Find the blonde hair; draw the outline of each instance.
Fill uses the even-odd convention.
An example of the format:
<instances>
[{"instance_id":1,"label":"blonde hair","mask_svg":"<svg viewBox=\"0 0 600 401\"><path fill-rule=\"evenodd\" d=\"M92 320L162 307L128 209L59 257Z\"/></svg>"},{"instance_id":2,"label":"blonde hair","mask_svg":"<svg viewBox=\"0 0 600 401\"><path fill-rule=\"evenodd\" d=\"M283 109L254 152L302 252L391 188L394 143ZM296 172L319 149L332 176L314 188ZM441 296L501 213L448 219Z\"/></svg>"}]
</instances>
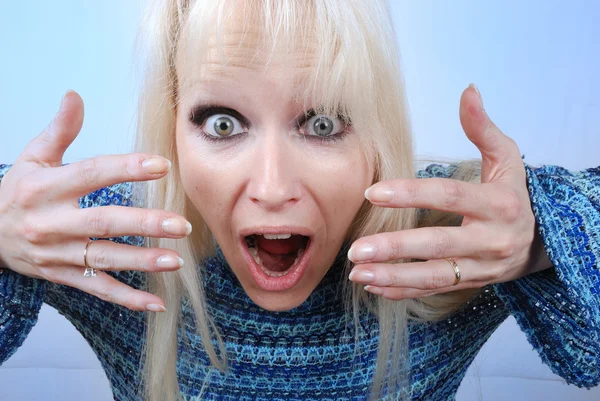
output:
<instances>
[{"instance_id":1,"label":"blonde hair","mask_svg":"<svg viewBox=\"0 0 600 401\"><path fill-rule=\"evenodd\" d=\"M149 401L181 400L176 373L177 351L177 327L180 322L181 302L185 296L194 311L196 327L212 365L217 369L227 370L225 347L206 308L202 282L202 260L215 252L215 244L211 232L186 195L180 177L175 142L175 115L182 90L192 84L187 77L178 76L179 67L201 69L208 56L208 46L216 47L218 60L231 66L265 66L280 56L292 51L301 56L291 62L301 71L299 100L322 106L325 113L336 113L348 117L364 144L365 153L376 169L374 181L396 178L413 178L415 173L410 122L395 36L387 3L377 0L154 0L144 17L141 28L139 61L143 71L139 97L136 151L159 154L173 161L173 168L168 178L143 184L139 203L145 207L170 210L185 216L193 225L194 232L185 240L149 239L146 246L176 249L185 261L185 266L175 273L148 273L149 291L164 299L168 307L165 313L149 314L144 369L145 399ZM368 295L361 287L346 280L347 313L355 317L356 339L361 329L357 318L365 309L375 313L379 320L379 345L372 394L375 398L384 387L409 397L407 323L409 319L434 320L454 311L472 297L474 290L466 290L419 299L393 301ZM379 232L398 231L426 225L459 225L462 217L434 211L418 214L416 209L373 208L366 201L347 234L350 241ZM235 49L226 48L223 37L225 23L241 13L244 18L236 21L235 30L240 36ZM455 178L477 181L479 167L475 162L460 163ZM345 278L352 266L348 263Z\"/></svg>"}]
</instances>

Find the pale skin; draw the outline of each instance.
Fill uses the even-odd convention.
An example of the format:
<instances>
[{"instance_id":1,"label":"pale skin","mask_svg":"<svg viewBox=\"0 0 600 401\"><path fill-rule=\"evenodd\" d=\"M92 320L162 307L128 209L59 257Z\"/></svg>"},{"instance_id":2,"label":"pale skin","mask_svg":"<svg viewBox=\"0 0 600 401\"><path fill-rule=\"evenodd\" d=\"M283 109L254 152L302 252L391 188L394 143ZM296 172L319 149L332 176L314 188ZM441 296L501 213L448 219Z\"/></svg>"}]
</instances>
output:
<instances>
[{"instance_id":1,"label":"pale skin","mask_svg":"<svg viewBox=\"0 0 600 401\"><path fill-rule=\"evenodd\" d=\"M364 284L367 291L392 299L417 298L467 288L478 288L488 284L510 281L552 267L541 241L535 222L526 185L526 175L519 150L514 140L502 133L485 112L479 92L473 85L463 92L460 102L460 121L469 140L477 146L482 156L481 184L436 178L416 180L393 180L374 184L365 195L375 205L381 207L413 207L440 210L464 216L461 227L428 227L392 233L383 233L360 239L354 243L348 257L357 264L349 276L351 280ZM447 261L446 257L453 257L460 267L461 282L454 286L455 275ZM428 261L398 265L381 263L402 258L416 258Z\"/></svg>"},{"instance_id":2,"label":"pale skin","mask_svg":"<svg viewBox=\"0 0 600 401\"><path fill-rule=\"evenodd\" d=\"M222 164L205 165L192 149L214 161L227 159L227 153L210 148L192 133L192 127L184 124L187 104L178 109L177 141L185 189L214 232L234 272L253 301L265 309L282 310L297 306L312 292L329 267L344 238L358 205L362 203L372 175L372 168L350 135L334 148L322 149L333 162L309 167L312 175L294 170L308 154L298 133L291 133L287 124L302 112L281 96L286 90L282 88L281 93L272 90L246 109L246 117L259 129L238 143L248 152L229 157L228 161L243 169L249 168L249 153L262 155L259 164L252 167L252 174L227 171ZM83 100L73 91L66 94L59 112L41 134L31 141L2 181L0 188L0 264L22 274L78 288L102 299L138 311L146 310L161 311L166 305L158 296L131 288L107 275L103 270L174 271L181 267L177 252L167 249L141 248L104 241L93 243L88 252L88 264L98 269L98 277L83 277L83 250L90 237L108 237L131 235L184 239L190 229L185 218L168 211L113 206L79 210L78 198L96 189L121 182L162 179L169 171L169 162L157 155L138 154L102 156L62 166L62 155L79 133L83 122ZM475 88L467 88L460 99L460 119L466 134L482 153L482 184L472 184L443 179L407 179L375 184L367 194L376 207L423 207L444 210L465 216L462 226L414 229L396 233L383 233L357 240L353 245L349 256L356 264L351 280L369 285L365 289L392 299L417 297L511 280L552 266L538 238L525 181L525 173L517 145L491 122L484 112ZM307 225L314 230L320 251L301 282L285 294L269 293L256 288L245 274L233 240L234 231L243 226L272 223L270 219L282 212L294 223ZM327 192L325 172L315 177L314 171L325 171L334 179L343 179L349 164L361 168L345 178L348 183L340 195ZM454 273L445 260L446 256L456 258L463 278L459 285L453 287ZM405 257L430 259L426 262L396 265L381 262ZM367 259L360 258L362 245L376 246L375 255ZM378 193L383 186L395 191L390 200L382 201ZM332 219L333 206L338 214L341 205L348 205L342 218ZM373 279L361 278L358 272L373 272ZM258 212L261 220L252 220L249 211ZM294 206L300 214L288 213ZM250 75L243 79L260 79ZM269 83L263 79L257 86Z\"/></svg>"}]
</instances>

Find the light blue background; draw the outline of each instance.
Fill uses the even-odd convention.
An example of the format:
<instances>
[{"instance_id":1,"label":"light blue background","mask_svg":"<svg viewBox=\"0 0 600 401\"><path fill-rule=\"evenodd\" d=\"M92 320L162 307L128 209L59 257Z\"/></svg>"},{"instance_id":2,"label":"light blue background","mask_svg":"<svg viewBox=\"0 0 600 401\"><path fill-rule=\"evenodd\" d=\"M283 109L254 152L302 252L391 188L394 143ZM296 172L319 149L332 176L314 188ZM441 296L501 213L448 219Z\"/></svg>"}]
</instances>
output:
<instances>
[{"instance_id":1,"label":"light blue background","mask_svg":"<svg viewBox=\"0 0 600 401\"><path fill-rule=\"evenodd\" d=\"M478 157L478 152L462 132L458 117L460 92L472 81L481 89L487 111L501 129L516 140L527 162L535 164L558 164L573 170L600 165L600 79L597 74L600 69L600 2L592 0L564 1L549 0L509 1L396 1L392 0L392 9L401 48L418 154L425 156ZM72 162L97 155L128 152L132 143L135 98L132 62L132 46L140 16L141 0L106 0L18 1L0 0L0 163L12 163L29 140L39 133L52 118L65 91L70 88L79 91L87 105L83 130L66 154L64 162ZM0 386L3 400L31 400L72 399L103 400L109 397L108 385L91 351L77 333L46 305L37 325L21 349L0 370ZM578 400L600 399L598 388L591 392L566 386L543 365L510 318L492 337L469 372L469 378L463 382L458 400L470 400L479 395L486 401L511 399ZM37 384L31 387L32 376Z\"/></svg>"},{"instance_id":2,"label":"light blue background","mask_svg":"<svg viewBox=\"0 0 600 401\"><path fill-rule=\"evenodd\" d=\"M528 163L559 164L574 170L599 164L600 120L600 80L598 72L600 68L600 2L592 0L566 1L549 0L507 1L391 1L401 48L418 154L460 157L475 157L479 154L462 132L458 118L458 104L461 92L470 82L475 82L481 90L488 113L506 134L516 139ZM86 118L81 135L66 154L65 161L70 162L100 154L127 152L131 147L131 135L134 125L134 92L131 48L140 16L141 0L110 1L81 0L45 1L23 0L18 2L2 0L0 11L0 33L3 55L0 65L0 136L3 140L0 155L1 162L11 162L30 139L46 125L56 111L62 94L71 87L82 95L86 105Z\"/></svg>"}]
</instances>

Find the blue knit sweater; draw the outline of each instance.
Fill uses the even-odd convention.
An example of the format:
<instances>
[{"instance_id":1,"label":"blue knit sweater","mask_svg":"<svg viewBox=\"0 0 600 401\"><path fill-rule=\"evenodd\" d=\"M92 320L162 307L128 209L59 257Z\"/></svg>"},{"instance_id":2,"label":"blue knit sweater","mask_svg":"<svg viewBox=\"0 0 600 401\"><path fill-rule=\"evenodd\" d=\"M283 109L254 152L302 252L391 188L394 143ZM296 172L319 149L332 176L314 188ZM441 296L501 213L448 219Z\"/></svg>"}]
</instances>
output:
<instances>
[{"instance_id":1,"label":"blue knit sweater","mask_svg":"<svg viewBox=\"0 0 600 401\"><path fill-rule=\"evenodd\" d=\"M600 379L600 168L573 172L554 166L535 168L526 165L530 197L545 247L554 267L508 283L490 285L455 314L442 321L409 324L411 396L413 400L453 400L468 367L481 347L500 324L512 314L544 362L569 383L588 388L597 385ZM225 374L208 368L208 359L195 332L193 314L185 299L182 304L183 322L178 331L178 378L181 392L186 401L197 395L208 373L208 386L203 399L220 400L366 400L372 377L378 337L378 323L368 315L362 319L367 331L360 338L360 347L356 353L351 320L346 318L338 290L343 279L341 265L334 265L308 299L298 308L284 312L268 312L257 307L246 295L221 254L207 260L205 283L209 308L225 341L229 359L229 369ZM103 301L77 289L21 275L9 270L0 272L0 363L9 358L23 342L37 320L41 304L45 302L58 310L80 331L97 355L108 377L116 400L142 400L138 388L141 381L141 349L145 339L144 312L133 312L123 307ZM81 208L113 204L131 206L131 184L120 184L93 192L80 200ZM145 274L135 271L108 273L135 288L145 288ZM450 177L454 166L431 165L418 173L419 177ZM140 237L119 237L111 240L136 245L143 244ZM0 180L10 166L0 165Z\"/></svg>"}]
</instances>

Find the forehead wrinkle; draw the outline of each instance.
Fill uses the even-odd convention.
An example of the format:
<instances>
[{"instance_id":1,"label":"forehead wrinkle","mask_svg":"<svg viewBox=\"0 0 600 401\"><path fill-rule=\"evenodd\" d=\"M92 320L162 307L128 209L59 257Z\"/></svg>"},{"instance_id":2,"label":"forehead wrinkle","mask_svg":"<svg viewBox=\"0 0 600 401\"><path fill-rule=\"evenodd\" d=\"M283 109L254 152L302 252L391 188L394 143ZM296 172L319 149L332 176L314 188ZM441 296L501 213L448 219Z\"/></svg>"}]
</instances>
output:
<instances>
[{"instance_id":1,"label":"forehead wrinkle","mask_svg":"<svg viewBox=\"0 0 600 401\"><path fill-rule=\"evenodd\" d=\"M267 67L265 64L258 63L250 65L245 63L243 59L232 59L227 63L223 63L222 61L209 58L197 68L193 65L188 64L188 68L179 71L179 91L180 97L184 97L202 87L213 83L219 85L225 85L233 87L244 93L244 88L241 87L248 78L248 71L255 73L267 84L280 82L279 78L282 72L284 75L284 79L290 79L293 81L287 84L292 88L290 96L295 102L300 97L301 89L306 86L306 81L310 74L310 70L311 66L305 63L297 64L288 62L280 64L273 63Z\"/></svg>"}]
</instances>

